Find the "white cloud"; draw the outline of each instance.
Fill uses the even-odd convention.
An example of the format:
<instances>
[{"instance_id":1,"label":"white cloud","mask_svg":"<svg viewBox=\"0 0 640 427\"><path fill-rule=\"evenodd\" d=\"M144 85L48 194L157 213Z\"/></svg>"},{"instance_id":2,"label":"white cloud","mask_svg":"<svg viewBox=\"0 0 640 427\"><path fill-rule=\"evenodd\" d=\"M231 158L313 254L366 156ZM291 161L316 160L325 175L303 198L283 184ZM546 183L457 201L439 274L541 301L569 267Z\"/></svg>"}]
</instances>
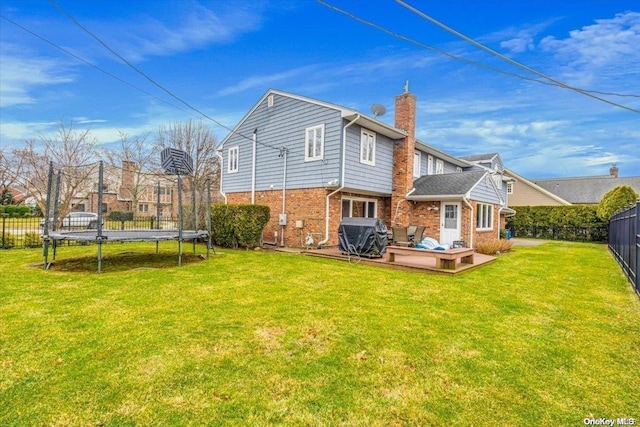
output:
<instances>
[{"instance_id":1,"label":"white cloud","mask_svg":"<svg viewBox=\"0 0 640 427\"><path fill-rule=\"evenodd\" d=\"M585 82L600 81L608 75L619 77L624 74L635 75L637 81L640 64L640 12L626 12L621 13L610 19L598 19L595 24L571 31L568 37L563 39L549 36L541 40L540 46L544 51L554 53L559 62L567 65L565 72L576 80ZM639 87L637 82L631 86Z\"/></svg>"},{"instance_id":2,"label":"white cloud","mask_svg":"<svg viewBox=\"0 0 640 427\"><path fill-rule=\"evenodd\" d=\"M500 40L500 48L508 50L511 54L516 54L528 51L531 51L535 49L535 39L538 35L552 24L556 20L549 20L542 23L535 24L522 27L521 28L511 27L499 32L497 32L485 38L486 39L491 39Z\"/></svg>"},{"instance_id":3,"label":"white cloud","mask_svg":"<svg viewBox=\"0 0 640 427\"><path fill-rule=\"evenodd\" d=\"M74 77L68 70L68 65L54 59L39 57L27 57L13 52L15 48L5 45L0 51L0 61L2 68L0 75L0 108L24 104L32 104L39 101L33 94L34 89L54 85L73 82Z\"/></svg>"}]
</instances>

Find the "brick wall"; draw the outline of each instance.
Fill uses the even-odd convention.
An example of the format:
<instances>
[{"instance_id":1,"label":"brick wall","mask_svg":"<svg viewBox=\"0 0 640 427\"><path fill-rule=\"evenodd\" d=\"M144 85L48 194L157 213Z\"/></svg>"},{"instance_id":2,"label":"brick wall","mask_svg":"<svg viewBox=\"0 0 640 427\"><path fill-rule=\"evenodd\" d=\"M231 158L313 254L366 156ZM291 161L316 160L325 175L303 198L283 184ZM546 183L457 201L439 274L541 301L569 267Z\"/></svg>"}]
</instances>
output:
<instances>
[{"instance_id":1,"label":"brick wall","mask_svg":"<svg viewBox=\"0 0 640 427\"><path fill-rule=\"evenodd\" d=\"M406 194L413 187L413 164L415 148L416 96L410 93L406 92L395 97L395 127L403 130L407 132L407 137L394 145L394 149L393 156L394 160L393 177L393 185L391 203L391 226L396 225L401 226L406 225L409 221L412 209L412 203L405 199Z\"/></svg>"}]
</instances>

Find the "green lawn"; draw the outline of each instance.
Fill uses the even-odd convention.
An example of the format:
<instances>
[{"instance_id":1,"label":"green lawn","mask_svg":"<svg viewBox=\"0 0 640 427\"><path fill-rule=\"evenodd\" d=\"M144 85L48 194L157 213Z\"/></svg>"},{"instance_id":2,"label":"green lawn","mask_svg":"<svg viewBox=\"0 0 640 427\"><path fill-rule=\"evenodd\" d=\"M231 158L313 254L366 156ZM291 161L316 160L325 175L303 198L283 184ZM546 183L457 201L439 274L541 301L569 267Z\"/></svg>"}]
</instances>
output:
<instances>
[{"instance_id":1,"label":"green lawn","mask_svg":"<svg viewBox=\"0 0 640 427\"><path fill-rule=\"evenodd\" d=\"M279 426L570 425L581 426L585 417L610 418L632 417L640 423L640 301L603 245L556 242L503 254L491 265L454 277L407 272L285 253L221 250L207 261L192 260L177 268L174 242L161 246L169 256L161 267L154 263L154 244L110 244L103 247L111 263L123 251L144 253L145 262L122 260L130 269L105 268L104 274L95 273L95 246L61 248L58 253L60 261L89 253L88 269L44 271L29 264L42 261L40 249L0 251L0 426L194 426L198 425Z\"/></svg>"}]
</instances>

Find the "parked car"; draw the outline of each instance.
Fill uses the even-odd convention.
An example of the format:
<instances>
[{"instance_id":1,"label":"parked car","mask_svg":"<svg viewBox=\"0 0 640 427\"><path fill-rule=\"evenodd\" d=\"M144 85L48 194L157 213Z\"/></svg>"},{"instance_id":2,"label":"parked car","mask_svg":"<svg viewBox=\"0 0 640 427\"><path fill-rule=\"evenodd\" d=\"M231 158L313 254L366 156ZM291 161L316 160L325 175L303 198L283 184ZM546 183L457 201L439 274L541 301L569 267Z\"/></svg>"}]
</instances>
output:
<instances>
[{"instance_id":1,"label":"parked car","mask_svg":"<svg viewBox=\"0 0 640 427\"><path fill-rule=\"evenodd\" d=\"M90 212L72 212L63 217L62 219L61 228L96 228L98 223L98 214ZM43 227L45 222L45 218L40 221L40 226ZM50 217L49 221L50 227L52 224L54 219Z\"/></svg>"}]
</instances>

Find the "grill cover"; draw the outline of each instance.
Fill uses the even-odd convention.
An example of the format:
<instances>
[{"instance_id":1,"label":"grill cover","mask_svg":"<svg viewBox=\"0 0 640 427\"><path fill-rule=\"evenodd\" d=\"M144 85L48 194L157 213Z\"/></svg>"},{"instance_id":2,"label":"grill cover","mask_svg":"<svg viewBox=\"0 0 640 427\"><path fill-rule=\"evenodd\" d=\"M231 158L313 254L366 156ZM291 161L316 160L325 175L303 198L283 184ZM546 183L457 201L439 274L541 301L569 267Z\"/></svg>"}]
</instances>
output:
<instances>
[{"instance_id":1,"label":"grill cover","mask_svg":"<svg viewBox=\"0 0 640 427\"><path fill-rule=\"evenodd\" d=\"M378 257L385 253L387 242L387 229L384 223L378 218L343 218L338 231L340 251L346 253L357 253L358 255L370 257Z\"/></svg>"}]
</instances>

